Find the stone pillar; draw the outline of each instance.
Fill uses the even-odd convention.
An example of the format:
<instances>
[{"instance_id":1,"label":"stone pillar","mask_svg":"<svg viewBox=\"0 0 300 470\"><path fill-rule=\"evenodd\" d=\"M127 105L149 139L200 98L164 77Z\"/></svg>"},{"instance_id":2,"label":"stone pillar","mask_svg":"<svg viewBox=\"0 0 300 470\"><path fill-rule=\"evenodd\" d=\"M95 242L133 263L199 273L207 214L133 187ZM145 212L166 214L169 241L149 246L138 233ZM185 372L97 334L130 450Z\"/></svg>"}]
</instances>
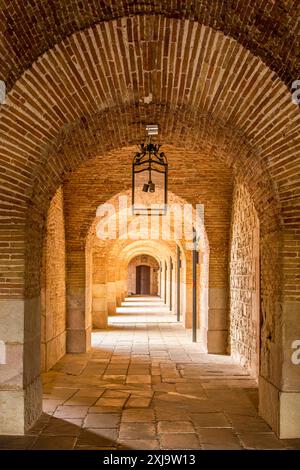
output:
<instances>
[{"instance_id":1,"label":"stone pillar","mask_svg":"<svg viewBox=\"0 0 300 470\"><path fill-rule=\"evenodd\" d=\"M117 301L116 283L115 276L115 268L110 266L110 262L108 259L107 276L106 288L107 300L106 298L107 305L107 309L108 315L113 315L116 313Z\"/></svg>"},{"instance_id":2,"label":"stone pillar","mask_svg":"<svg viewBox=\"0 0 300 470\"><path fill-rule=\"evenodd\" d=\"M281 311L282 325L282 350L274 345L269 351L270 356L269 358L270 364L273 364L273 373L270 377L260 376L259 385L259 408L260 414L268 423L280 438L285 439L300 438L300 302L292 302L286 301L276 307Z\"/></svg>"},{"instance_id":3,"label":"stone pillar","mask_svg":"<svg viewBox=\"0 0 300 470\"><path fill-rule=\"evenodd\" d=\"M40 311L39 296L25 301L21 299L0 300L0 336L2 353L0 359L0 434L14 435L22 435L35 423L42 411L42 388L40 378Z\"/></svg>"},{"instance_id":4,"label":"stone pillar","mask_svg":"<svg viewBox=\"0 0 300 470\"><path fill-rule=\"evenodd\" d=\"M295 229L285 229L284 233L272 231L261 236L261 293L262 297L261 304L261 352L259 390L259 413L268 423L280 438L300 438L300 303L299 299L300 289L300 284L296 273L300 273L300 253L299 248L300 236Z\"/></svg>"},{"instance_id":5,"label":"stone pillar","mask_svg":"<svg viewBox=\"0 0 300 470\"><path fill-rule=\"evenodd\" d=\"M106 283L94 283L92 293L93 291L92 314L92 322L94 327L101 329L107 328L108 321L108 317L106 297Z\"/></svg>"},{"instance_id":6,"label":"stone pillar","mask_svg":"<svg viewBox=\"0 0 300 470\"><path fill-rule=\"evenodd\" d=\"M161 297L163 301L164 302L167 297L165 296L167 295L166 288L166 269L165 261L163 261L162 264L161 281Z\"/></svg>"},{"instance_id":7,"label":"stone pillar","mask_svg":"<svg viewBox=\"0 0 300 470\"><path fill-rule=\"evenodd\" d=\"M183 318L183 323L185 327L189 329L192 328L192 314L193 290L192 267L192 251L190 250L186 250L186 256L185 285L186 289L185 294L186 303L185 308L185 312Z\"/></svg>"},{"instance_id":8,"label":"stone pillar","mask_svg":"<svg viewBox=\"0 0 300 470\"><path fill-rule=\"evenodd\" d=\"M83 353L89 351L91 346L91 317L86 310L86 284L87 270L85 249L73 250L67 252L67 352L72 353Z\"/></svg>"},{"instance_id":9,"label":"stone pillar","mask_svg":"<svg viewBox=\"0 0 300 470\"><path fill-rule=\"evenodd\" d=\"M227 350L228 322L228 288L208 287L208 320L207 343L207 352L213 354L226 354Z\"/></svg>"},{"instance_id":10,"label":"stone pillar","mask_svg":"<svg viewBox=\"0 0 300 470\"><path fill-rule=\"evenodd\" d=\"M93 253L93 268L92 291L92 322L94 327L102 329L107 327L107 317L106 288L106 280L105 261L105 257L99 253Z\"/></svg>"},{"instance_id":11,"label":"stone pillar","mask_svg":"<svg viewBox=\"0 0 300 470\"><path fill-rule=\"evenodd\" d=\"M123 300L122 295L123 281L119 279L119 280L116 281L116 305L117 307L121 306L122 300Z\"/></svg>"},{"instance_id":12,"label":"stone pillar","mask_svg":"<svg viewBox=\"0 0 300 470\"><path fill-rule=\"evenodd\" d=\"M199 341L204 351L208 353L208 332L209 328L208 313L209 291L208 284L209 254L207 253L199 253L200 281L199 279L200 293L200 312L199 319L200 317L199 334Z\"/></svg>"}]
</instances>

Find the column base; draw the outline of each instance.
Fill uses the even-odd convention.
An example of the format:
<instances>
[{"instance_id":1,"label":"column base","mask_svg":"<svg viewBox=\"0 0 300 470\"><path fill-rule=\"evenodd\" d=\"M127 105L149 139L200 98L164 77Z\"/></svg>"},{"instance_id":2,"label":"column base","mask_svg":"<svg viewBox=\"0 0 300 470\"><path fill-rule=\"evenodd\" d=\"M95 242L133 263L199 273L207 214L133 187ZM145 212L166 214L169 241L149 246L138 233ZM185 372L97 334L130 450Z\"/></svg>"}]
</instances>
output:
<instances>
[{"instance_id":1,"label":"column base","mask_svg":"<svg viewBox=\"0 0 300 470\"><path fill-rule=\"evenodd\" d=\"M101 311L95 311L92 313L93 325L94 327L98 329L106 329L108 325L108 316L107 312Z\"/></svg>"},{"instance_id":2,"label":"column base","mask_svg":"<svg viewBox=\"0 0 300 470\"><path fill-rule=\"evenodd\" d=\"M0 435L23 435L31 428L42 413L42 387L40 379L39 377L35 382L31 384L24 390L0 390Z\"/></svg>"},{"instance_id":3,"label":"column base","mask_svg":"<svg viewBox=\"0 0 300 470\"><path fill-rule=\"evenodd\" d=\"M85 329L71 330L67 330L67 353L85 353L90 351L91 347L91 327Z\"/></svg>"},{"instance_id":4,"label":"column base","mask_svg":"<svg viewBox=\"0 0 300 470\"><path fill-rule=\"evenodd\" d=\"M284 439L296 439L300 438L300 392L291 392L281 391L276 387L262 377L259 378L259 414L269 425L279 438Z\"/></svg>"}]
</instances>

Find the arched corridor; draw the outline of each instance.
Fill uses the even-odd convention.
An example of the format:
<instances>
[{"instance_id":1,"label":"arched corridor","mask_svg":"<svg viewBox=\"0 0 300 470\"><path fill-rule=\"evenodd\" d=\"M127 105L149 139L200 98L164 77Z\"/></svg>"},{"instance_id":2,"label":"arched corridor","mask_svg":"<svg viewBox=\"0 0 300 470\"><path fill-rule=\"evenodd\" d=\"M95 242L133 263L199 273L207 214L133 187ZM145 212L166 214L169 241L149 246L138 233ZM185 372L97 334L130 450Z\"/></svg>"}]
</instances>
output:
<instances>
[{"instance_id":1,"label":"arched corridor","mask_svg":"<svg viewBox=\"0 0 300 470\"><path fill-rule=\"evenodd\" d=\"M14 0L0 4L0 150L1 182L0 269L0 448L94 448L183 449L300 448L300 217L300 116L295 94L297 82L299 12L294 1L237 2L161 1L76 1L24 1L24 10ZM151 200L152 209L137 206ZM146 174L143 166L150 147Z\"/></svg>"}]
</instances>

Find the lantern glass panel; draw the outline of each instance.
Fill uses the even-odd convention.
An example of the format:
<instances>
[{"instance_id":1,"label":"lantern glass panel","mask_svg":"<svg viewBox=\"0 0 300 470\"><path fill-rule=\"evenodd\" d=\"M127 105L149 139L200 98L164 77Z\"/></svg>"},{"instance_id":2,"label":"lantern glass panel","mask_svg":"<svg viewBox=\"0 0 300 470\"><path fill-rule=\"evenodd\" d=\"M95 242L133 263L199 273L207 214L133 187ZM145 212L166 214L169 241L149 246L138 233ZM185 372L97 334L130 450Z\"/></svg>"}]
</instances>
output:
<instances>
[{"instance_id":1,"label":"lantern glass panel","mask_svg":"<svg viewBox=\"0 0 300 470\"><path fill-rule=\"evenodd\" d=\"M164 214L166 210L166 183L167 185L166 177L166 173L160 173L155 171L151 171L151 181L154 186L154 192L151 192L151 184L149 187L149 171L146 170L142 172L137 172L133 174L134 181L133 188L134 192L133 197L133 210L134 214Z\"/></svg>"}]
</instances>

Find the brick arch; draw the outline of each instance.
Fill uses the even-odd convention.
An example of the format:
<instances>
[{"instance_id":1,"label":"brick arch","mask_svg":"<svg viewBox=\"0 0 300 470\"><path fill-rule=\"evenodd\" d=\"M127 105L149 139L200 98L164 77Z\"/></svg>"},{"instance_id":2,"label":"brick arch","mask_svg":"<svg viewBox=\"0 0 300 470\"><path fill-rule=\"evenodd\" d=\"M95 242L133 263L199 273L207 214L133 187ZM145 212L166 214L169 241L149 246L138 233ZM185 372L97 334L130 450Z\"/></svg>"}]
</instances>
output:
<instances>
[{"instance_id":1,"label":"brick arch","mask_svg":"<svg viewBox=\"0 0 300 470\"><path fill-rule=\"evenodd\" d=\"M0 110L0 156L3 162L3 185L2 206L4 242L9 251L9 258L2 259L3 267L2 298L24 298L24 270L26 279L25 331L32 345L38 335L30 319L39 315L39 264L45 215L49 202L57 187L66 180L68 172L76 169L88 158L107 155L109 151L135 143L144 137L143 128L150 116L161 125L161 140L169 144L178 144L205 154L208 159L224 161L233 171L236 179L247 187L256 207L261 223L262 281L264 317L272 317L271 330L262 342L268 359L267 379L278 388L292 386L283 382L281 374L274 376L275 364L282 361L281 315L294 319L299 302L299 280L289 281L294 268L299 266L299 166L300 154L299 109L291 103L289 91L275 74L260 60L231 38L195 22L164 18L161 33L157 38L146 35L150 23L162 17L135 16L133 31L139 31L143 36L142 42L131 40L128 20L114 21L74 34L46 53L22 76L11 90L6 103ZM25 268L23 242L26 234L26 263ZM180 71L173 70L175 53ZM300 386L291 374L291 385ZM292 306L281 304L282 300L293 302ZM199 38L191 49L191 38ZM149 76L154 78L150 88ZM288 344L284 350L288 358ZM119 25L124 27L119 35Z\"/></svg>"},{"instance_id":2,"label":"brick arch","mask_svg":"<svg viewBox=\"0 0 300 470\"><path fill-rule=\"evenodd\" d=\"M143 134L143 124L151 114L160 124L162 138L172 141L176 138L190 145L202 140L209 141L214 158L218 157L219 147L223 147L230 164L238 166L237 148L246 153L245 160L252 156L263 166L259 171L263 175L266 166L274 182L279 199L287 203L297 192L296 184L291 184L291 175L296 169L299 156L299 111L291 102L290 94L277 77L260 61L235 41L209 28L191 21L164 19L164 28L185 39L177 47L167 34L137 42L133 39L125 19L121 35L117 36L119 22L113 21L73 35L40 58L21 78L9 94L6 105L1 107L1 128L4 133L1 149L7 165L6 173L9 185L13 192L12 207L17 205L20 218L31 199L35 199L40 207L48 202L50 196L69 171L75 168L86 158L141 139ZM131 18L142 35L147 26L142 17ZM182 72L173 70L172 51L177 51ZM98 45L106 44L103 30L108 35L111 46L106 52ZM197 36L199 40L191 49L189 40ZM89 56L86 66L82 65L85 53ZM22 182L17 173L20 164L22 168ZM245 173L245 161L239 163ZM282 165L287 165L286 171L279 171ZM261 193L261 187L252 192ZM152 99L150 106L144 103ZM208 41L213 47L207 49ZM148 81L151 74L153 83ZM285 218L290 217L287 210Z\"/></svg>"},{"instance_id":3,"label":"brick arch","mask_svg":"<svg viewBox=\"0 0 300 470\"><path fill-rule=\"evenodd\" d=\"M120 306L122 302L130 291L128 289L128 268L132 260L138 257L142 254L149 256L155 260L155 265L159 266L159 261L165 262L169 262L170 256L172 256L174 264L176 255L176 245L174 241L156 240L143 239L134 241L129 239L101 240L95 238L88 241L86 251L92 253L92 257L88 257L92 266L90 270L93 274L92 278L86 275L86 289L89 293L87 297L86 306L84 314L85 319L92 320L92 324L100 329L107 326L108 316L115 314L116 308ZM69 345L72 349L78 346L78 340L75 345L73 338L77 331L69 331ZM74 311L71 306L68 315L72 324L72 318ZM77 322L77 328L85 329L82 323ZM74 295L73 289L69 289L69 299ZM168 289L164 284L163 289ZM81 268L77 265L76 270ZM90 282L93 285L89 287ZM174 294L172 299L175 300Z\"/></svg>"},{"instance_id":4,"label":"brick arch","mask_svg":"<svg viewBox=\"0 0 300 470\"><path fill-rule=\"evenodd\" d=\"M0 53L0 79L4 79L10 89L26 69L28 69L39 56L75 32L105 21L116 19L120 22L122 17L136 15L164 15L165 19L176 18L193 20L221 31L237 40L254 54L259 56L270 67L288 84L297 77L300 45L296 33L298 25L299 7L296 1L287 2L283 0L272 1L268 0L262 6L260 0L249 0L241 2L224 2L220 0L214 2L191 0L193 1L179 0L171 2L163 0L154 0L150 2L140 1L131 2L127 0L104 2L85 0L72 0L50 3L45 0L37 0L34 4L29 0L24 1L21 9L18 0L9 1L5 0L1 3L0 18L1 27L0 40L1 46ZM159 31L159 19L156 19L158 26Z\"/></svg>"},{"instance_id":5,"label":"brick arch","mask_svg":"<svg viewBox=\"0 0 300 470\"><path fill-rule=\"evenodd\" d=\"M177 46L166 33L137 42L132 37L127 22L122 20L122 35L117 35L119 28L118 21L113 21L75 34L48 52L33 65L32 69L24 74L9 94L6 105L1 108L1 128L5 134L1 146L7 162L9 183L14 190L13 203L24 209L34 197L40 206L42 195L48 202L50 192L64 176L86 158L140 139L143 133L142 123L150 114L160 122L163 139L168 135L173 142L175 132L187 142L210 138L212 151L216 157L221 143L227 147L227 155L233 152L237 166L236 150L244 142L249 144L247 157L256 152L256 158L266 166L274 180L279 180L276 188L280 198L285 200L296 191L295 185L290 185L290 175L296 167L295 149L299 148L297 129L299 122L299 110L291 103L290 94L277 77L260 61L235 41L196 22L171 19L164 19L164 29L185 39ZM140 15L131 19L142 36L148 27ZM174 71L172 55L177 50L181 70ZM281 165L279 151L283 164L288 164L288 170L282 176L277 167ZM106 52L98 46L105 43L105 33L109 39ZM198 37L197 45L190 49L190 39ZM16 170L22 164L22 182L18 178ZM187 139L187 122L194 130ZM89 56L86 66L82 65L84 54ZM32 175L36 187L32 193ZM213 46L207 51L208 42ZM152 86L148 80L152 74ZM291 154L295 163L290 162ZM150 23L155 19L148 17ZM153 104L144 104L150 100Z\"/></svg>"}]
</instances>

